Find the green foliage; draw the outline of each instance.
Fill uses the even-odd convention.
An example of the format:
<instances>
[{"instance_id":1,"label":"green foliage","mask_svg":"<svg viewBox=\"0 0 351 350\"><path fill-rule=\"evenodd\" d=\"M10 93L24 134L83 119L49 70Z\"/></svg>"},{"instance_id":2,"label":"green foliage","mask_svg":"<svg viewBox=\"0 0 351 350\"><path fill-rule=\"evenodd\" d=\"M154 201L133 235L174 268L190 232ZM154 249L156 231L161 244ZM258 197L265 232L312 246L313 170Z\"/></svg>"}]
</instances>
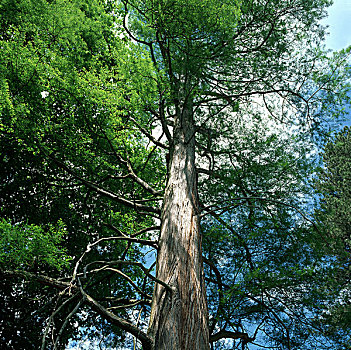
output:
<instances>
[{"instance_id":1,"label":"green foliage","mask_svg":"<svg viewBox=\"0 0 351 350\"><path fill-rule=\"evenodd\" d=\"M250 332L259 326L257 341L268 346L289 347L297 349L323 349L326 334L317 319L329 306L335 294L325 290L334 288L333 279L323 284L323 276L330 276L328 261L308 218L309 204L312 193L309 183L314 166L313 143L307 130L322 128L322 122L332 108L336 118L340 113L340 103L346 99L348 69L342 65L349 51L343 51L330 57L318 47L324 34L317 21L323 17L328 0L240 1L185 0L129 1L72 0L3 0L0 4L0 168L4 169L0 176L1 230L0 250L1 268L43 271L64 279L67 266L73 271L76 265L84 289L117 315L128 319L140 312L142 326L146 326L149 311L148 298L130 308L120 307L124 299L140 299L141 294L130 282L138 285L145 294L152 295L153 284L136 265L122 266L130 280L117 273L121 266L104 266L104 262L122 259L147 263L153 272L154 251L139 244L108 237L125 235L146 240L157 240L159 228L147 229L158 225L157 214L148 215L136 205L159 206L167 178L166 148L173 143L164 136L167 125L172 135L174 117L187 103L191 105L196 132L196 148L201 206L211 208L213 217L204 212L202 220L204 255L215 263L222 274L222 287L215 279L215 272L206 266L211 324L214 328ZM105 348L124 347L125 333L87 309L70 319L58 348L64 347L68 340L106 338ZM22 315L23 304L28 302L39 332L55 308L48 300L50 293L42 300L39 288L24 288L17 279L9 292L4 284L0 291L13 315ZM333 207L328 222L348 212L347 188L330 188ZM66 304L55 317L57 330L74 308L76 300L64 296L56 302ZM4 338L23 342L17 334L13 316ZM332 233L349 248L344 225ZM42 346L40 334L31 338L31 350ZM120 197L130 200L128 206L115 199ZM38 309L44 309L43 317L36 316ZM23 334L31 333L23 322ZM141 180L154 189L154 194ZM337 326L329 333L337 334Z\"/></svg>"},{"instance_id":2,"label":"green foliage","mask_svg":"<svg viewBox=\"0 0 351 350\"><path fill-rule=\"evenodd\" d=\"M330 269L328 283L335 286L335 302L331 304L328 313L325 314L323 319L329 330L330 336L338 342L348 348L349 344L345 335L350 333L351 312L350 295L351 259L350 260L351 242L350 238L351 226L351 194L350 190L351 186L351 128L347 126L344 129L334 134L325 146L323 153L323 159L324 167L321 169L315 182L315 186L320 198L319 206L315 214L319 224L319 232L325 237L321 246L326 255L330 256L329 261Z\"/></svg>"},{"instance_id":3,"label":"green foliage","mask_svg":"<svg viewBox=\"0 0 351 350\"><path fill-rule=\"evenodd\" d=\"M78 184L52 160L55 159L70 166L71 171L90 180L103 179L104 187L112 191L131 193L131 198L144 194L144 190L134 186L130 178L124 176L129 170L117 160L130 154L136 172L144 176L149 174L156 187L162 185L165 171L158 151L148 145L129 120L126 109L134 113L143 109L145 105L154 103L155 86L144 77L150 75L150 61L143 50L118 38L121 30L116 24L113 12L116 3L110 1L57 1L7 0L0 3L0 45L2 53L0 59L0 117L1 181L0 188L1 216L7 219L1 224L4 232L1 248L1 269L18 269L49 274L53 277L63 276L79 259L89 244L100 238L115 235L106 225L111 224L130 233L150 225L150 220L141 218L131 210L103 198ZM48 300L52 292L38 288L19 288L17 280L1 289L2 298L10 301L6 305L8 312L5 324L9 325L1 334L0 348L11 343L18 349L37 349L41 347L42 330L45 326L45 316L49 317L54 307ZM82 262L82 267L94 260L109 260L119 258L142 260L143 253L138 245L129 246L125 241L105 241L87 253ZM90 283L89 294L99 297L136 296L134 289L120 276L103 271L97 279L106 283ZM91 314L85 319L74 318L86 329L86 335L95 337L92 327L116 334L105 342L112 347L125 339L120 330L101 319L96 320ZM83 335L71 321L68 325L60 346L64 346L70 337L80 339ZM17 327L15 316L31 321L34 316L38 332L34 334L24 321ZM142 281L141 269L131 267L127 271L135 282ZM60 325L71 310L69 304L54 320ZM135 118L142 124L147 123L142 114ZM122 308L117 314L126 317L126 311ZM31 342L23 346L23 339L31 338ZM64 226L54 224L61 219ZM42 316L35 312L42 309ZM65 226L70 234L64 234ZM151 293L149 284L145 289ZM21 337L16 333L21 328ZM143 238L149 237L146 231Z\"/></svg>"},{"instance_id":4,"label":"green foliage","mask_svg":"<svg viewBox=\"0 0 351 350\"><path fill-rule=\"evenodd\" d=\"M350 127L345 127L342 131L338 133L326 144L323 154L324 168L319 175L316 187L321 196L321 203L320 218L326 227L333 243L340 245L347 255L350 250L351 208L351 160L350 156L351 152L351 132Z\"/></svg>"},{"instance_id":5,"label":"green foliage","mask_svg":"<svg viewBox=\"0 0 351 350\"><path fill-rule=\"evenodd\" d=\"M264 324L265 335L258 331L256 342L286 344L289 340L291 348L323 348L326 343L325 339L319 338L321 330L316 331L317 336L312 332L306 332L307 329L317 329L315 317L326 304L335 299L326 297L320 289L326 274L325 265L313 248L316 239L307 216L310 210L308 203L312 198L311 186L309 182L313 173L315 164L312 144L308 142L308 135L298 134L291 135L292 131L280 124L279 131L270 128L259 120L249 125L243 115L242 121L238 121L221 149L221 145L217 145L218 159L222 162L213 166L218 177L210 179L205 175L200 176L200 187L207 196L205 200L215 204L210 208L219 214L203 220L204 242L204 253L217 267L221 274L222 287L219 291L215 275L211 268L206 267L211 322L221 328L228 322L247 330L254 329L260 324ZM224 154L230 151L232 156L228 159L224 159ZM275 332L282 328L284 332ZM324 266L320 270L316 266Z\"/></svg>"},{"instance_id":6,"label":"green foliage","mask_svg":"<svg viewBox=\"0 0 351 350\"><path fill-rule=\"evenodd\" d=\"M229 55L227 45L231 42L232 36L236 29L240 15L241 1L233 1L223 0L214 2L210 0L201 1L193 0L178 0L132 1L127 2L131 9L130 23L131 29L142 40L160 42L164 40L168 42L171 53L170 62L165 62L164 57L165 52L160 46L156 52L155 59L165 70L167 74L192 74L188 79L195 79L202 75L209 62L208 58L217 56L220 60Z\"/></svg>"},{"instance_id":7,"label":"green foliage","mask_svg":"<svg viewBox=\"0 0 351 350\"><path fill-rule=\"evenodd\" d=\"M67 233L62 221L60 221L55 225L49 225L47 229L35 225L17 224L13 225L3 218L0 224L0 265L3 270L8 269L28 269L28 267L32 269L40 269L43 264L60 270L68 266L71 259L67 254L65 249L62 245L64 238Z\"/></svg>"}]
</instances>

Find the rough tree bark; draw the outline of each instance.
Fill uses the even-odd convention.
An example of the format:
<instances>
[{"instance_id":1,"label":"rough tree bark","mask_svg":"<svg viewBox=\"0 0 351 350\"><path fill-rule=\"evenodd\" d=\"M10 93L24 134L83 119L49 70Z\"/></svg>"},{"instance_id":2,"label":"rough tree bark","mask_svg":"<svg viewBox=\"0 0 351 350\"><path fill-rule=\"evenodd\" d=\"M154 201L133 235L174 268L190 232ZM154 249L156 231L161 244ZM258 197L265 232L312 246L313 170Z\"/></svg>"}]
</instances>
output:
<instances>
[{"instance_id":1,"label":"rough tree bark","mask_svg":"<svg viewBox=\"0 0 351 350\"><path fill-rule=\"evenodd\" d=\"M168 180L163 205L161 230L157 263L157 278L171 286L173 292L168 292L162 285L156 284L153 298L149 334L154 340L155 350L209 350L208 314L204 282L201 241L196 169L195 168L195 151L194 128L192 105L188 103L176 115L173 133L173 143L171 147Z\"/></svg>"}]
</instances>

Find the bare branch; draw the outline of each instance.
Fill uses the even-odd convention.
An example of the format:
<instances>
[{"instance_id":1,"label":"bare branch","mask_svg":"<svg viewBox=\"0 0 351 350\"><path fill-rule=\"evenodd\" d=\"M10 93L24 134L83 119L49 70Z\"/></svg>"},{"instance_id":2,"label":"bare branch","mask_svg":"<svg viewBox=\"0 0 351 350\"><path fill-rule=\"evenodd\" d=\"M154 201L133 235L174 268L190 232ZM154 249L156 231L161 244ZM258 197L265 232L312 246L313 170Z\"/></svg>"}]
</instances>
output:
<instances>
[{"instance_id":1,"label":"bare branch","mask_svg":"<svg viewBox=\"0 0 351 350\"><path fill-rule=\"evenodd\" d=\"M128 117L129 119L133 121L133 122L144 135L151 141L156 145L164 149L168 149L170 148L158 140L154 137L153 137L151 133L150 133L137 122L133 117L129 116Z\"/></svg>"},{"instance_id":2,"label":"bare branch","mask_svg":"<svg viewBox=\"0 0 351 350\"><path fill-rule=\"evenodd\" d=\"M204 174L209 176L209 178L213 178L212 177L217 179L221 179L221 176L216 173L212 170L202 168L198 168L196 169L198 174Z\"/></svg>"},{"instance_id":3,"label":"bare branch","mask_svg":"<svg viewBox=\"0 0 351 350\"><path fill-rule=\"evenodd\" d=\"M79 288L75 286L71 286L70 283L59 281L59 280L42 275L36 275L28 272L16 270L13 271L7 270L5 271L0 271L3 275L11 277L22 277L27 279L29 278L35 280L39 282L56 288L62 290L68 290L69 288L73 288L81 293L84 299L89 306L102 317L111 323L131 334L137 338L142 344L144 350L153 350L153 342L151 338L145 333L128 321L115 315L104 307L94 299L85 292L78 277ZM74 298L72 297L70 300Z\"/></svg>"},{"instance_id":4,"label":"bare branch","mask_svg":"<svg viewBox=\"0 0 351 350\"><path fill-rule=\"evenodd\" d=\"M290 94L299 98L305 102L307 106L309 105L308 101L300 94L292 90L284 88L276 89L273 87L268 90L257 90L249 91L245 92L245 90L236 94L226 94L222 92L207 91L203 93L206 96L213 96L206 99L201 100L196 103L196 105L200 105L204 103L215 101L223 99L227 101L231 104L233 99L238 99L242 97L246 97L251 96L258 95L262 96L275 93L279 94L284 93Z\"/></svg>"},{"instance_id":5,"label":"bare branch","mask_svg":"<svg viewBox=\"0 0 351 350\"><path fill-rule=\"evenodd\" d=\"M141 40L135 37L128 28L127 25L128 9L127 4L128 6L128 1L122 1L122 2L124 5L125 13L123 17L123 26L129 37L136 42L150 47L151 45L152 47L152 43ZM136 7L133 8L137 9Z\"/></svg>"},{"instance_id":6,"label":"bare branch","mask_svg":"<svg viewBox=\"0 0 351 350\"><path fill-rule=\"evenodd\" d=\"M96 312L103 318L109 322L131 334L137 338L142 344L144 350L153 350L153 342L151 338L145 333L128 321L119 317L108 310L99 303L89 295L85 292L80 283L80 289L81 293L85 298L86 302L90 305L92 309Z\"/></svg>"},{"instance_id":7,"label":"bare branch","mask_svg":"<svg viewBox=\"0 0 351 350\"><path fill-rule=\"evenodd\" d=\"M204 257L203 256L203 261L213 270L216 276L218 288L219 288L218 293L219 291L219 301L217 311L212 323L209 328L209 332L211 336L215 328L216 324L218 320L218 316L219 316L222 309L222 305L221 300L223 297L223 286L221 274L215 265L212 261Z\"/></svg>"},{"instance_id":8,"label":"bare branch","mask_svg":"<svg viewBox=\"0 0 351 350\"><path fill-rule=\"evenodd\" d=\"M158 279L152 275L150 273L150 269L147 269L142 263L138 262L129 261L121 260L118 260L114 261L95 261L88 264L84 269L84 273L86 273L88 267L94 264L103 264L107 266L116 265L131 265L136 266L142 269L145 274L152 280L157 283L161 284L166 289L170 292L172 292L172 288L166 283Z\"/></svg>"},{"instance_id":9,"label":"bare branch","mask_svg":"<svg viewBox=\"0 0 351 350\"><path fill-rule=\"evenodd\" d=\"M149 295L141 290L128 275L124 274L123 272L118 269L110 267L107 265L104 266L91 272L106 271L111 271L116 273L128 281L129 283L138 293L146 298L151 300L152 298L153 297Z\"/></svg>"},{"instance_id":10,"label":"bare branch","mask_svg":"<svg viewBox=\"0 0 351 350\"><path fill-rule=\"evenodd\" d=\"M66 300L57 308L53 311L49 318L46 327L45 325L44 333L42 337L42 341L41 350L44 350L45 348L46 342L46 338L48 334L51 324L53 321L55 315L67 304L71 301L78 295L79 295L79 292L77 292L77 293Z\"/></svg>"},{"instance_id":11,"label":"bare branch","mask_svg":"<svg viewBox=\"0 0 351 350\"><path fill-rule=\"evenodd\" d=\"M118 153L116 151L112 143L110 138L107 136L106 132L102 129L101 131L104 135L105 138L109 144L112 151L118 162L126 167L129 173L125 176L131 178L154 196L158 195L163 192L162 191L158 191L153 188L145 181L136 175L136 174L131 164L129 159L125 159Z\"/></svg>"},{"instance_id":12,"label":"bare branch","mask_svg":"<svg viewBox=\"0 0 351 350\"><path fill-rule=\"evenodd\" d=\"M62 334L64 330L67 325L68 321L77 313L81 305L85 302L85 298L81 298L83 299L80 299L76 306L74 308L65 319L59 331L54 344L54 349L57 349L57 345L58 345Z\"/></svg>"},{"instance_id":13,"label":"bare branch","mask_svg":"<svg viewBox=\"0 0 351 350\"><path fill-rule=\"evenodd\" d=\"M235 332L223 330L222 330L217 333L210 336L210 343L212 343L218 341L218 340L227 338L234 339L240 339L244 342L247 343L252 341L256 339L249 337L247 333L239 332Z\"/></svg>"},{"instance_id":14,"label":"bare branch","mask_svg":"<svg viewBox=\"0 0 351 350\"><path fill-rule=\"evenodd\" d=\"M133 299L121 298L113 296L108 297L97 298L95 299L99 302L106 301L116 304L120 304L127 305L132 304L138 302L145 305L151 306L151 302L149 300L141 299Z\"/></svg>"},{"instance_id":15,"label":"bare branch","mask_svg":"<svg viewBox=\"0 0 351 350\"><path fill-rule=\"evenodd\" d=\"M172 140L172 136L168 126L169 125L173 126L173 125L172 121L168 120L165 118L164 107L164 100L162 96L163 92L159 92L159 97L160 101L159 105L159 109L158 113L153 110L154 109L148 108L147 111L149 112L161 122L162 129L166 136L167 139L171 144Z\"/></svg>"},{"instance_id":16,"label":"bare branch","mask_svg":"<svg viewBox=\"0 0 351 350\"><path fill-rule=\"evenodd\" d=\"M154 213L160 215L160 209L158 208L142 205L134 201L124 198L109 190L104 189L97 184L93 182L89 181L78 175L67 166L63 163L51 155L48 156L59 166L64 170L71 175L76 179L80 181L86 186L101 195L108 198L116 201L128 207L133 208L137 210L142 210L147 212ZM159 192L154 192L157 193Z\"/></svg>"},{"instance_id":17,"label":"bare branch","mask_svg":"<svg viewBox=\"0 0 351 350\"><path fill-rule=\"evenodd\" d=\"M291 349L290 340L290 332L288 327L287 326L281 319L278 315L272 308L267 305L262 301L251 295L247 293L246 292L245 296L261 305L265 308L272 314L279 324L283 327L286 332L287 340L288 344L287 345L289 350Z\"/></svg>"},{"instance_id":18,"label":"bare branch","mask_svg":"<svg viewBox=\"0 0 351 350\"><path fill-rule=\"evenodd\" d=\"M131 235L131 237L135 237L140 235L144 233L149 231L160 230L161 227L159 226L152 226L147 228L146 228L139 231L134 234Z\"/></svg>"},{"instance_id":19,"label":"bare branch","mask_svg":"<svg viewBox=\"0 0 351 350\"><path fill-rule=\"evenodd\" d=\"M118 236L114 237L114 236L102 238L95 242L94 241L94 245L104 241L115 240L124 240L132 242L150 246L156 249L157 249L158 245L157 241L141 239L136 238L132 237L124 236L124 235L122 236Z\"/></svg>"},{"instance_id":20,"label":"bare branch","mask_svg":"<svg viewBox=\"0 0 351 350\"><path fill-rule=\"evenodd\" d=\"M207 216L205 215L211 214L215 214L220 216L227 211L230 210L234 209L240 206L245 202L243 201L240 202L234 205L230 205L218 208L210 209L209 208L213 206L203 208L201 209L206 211L206 213L200 215L200 217ZM220 211L220 213L216 214L216 211Z\"/></svg>"},{"instance_id":21,"label":"bare branch","mask_svg":"<svg viewBox=\"0 0 351 350\"><path fill-rule=\"evenodd\" d=\"M131 301L133 300L129 300L126 303L121 305L109 307L108 310L117 310L129 308L133 307L137 305L145 305L151 306L151 302L149 302L145 300L137 300Z\"/></svg>"},{"instance_id":22,"label":"bare branch","mask_svg":"<svg viewBox=\"0 0 351 350\"><path fill-rule=\"evenodd\" d=\"M269 202L288 207L293 209L301 215L306 221L310 222L317 231L319 231L317 225L310 219L298 208L294 205L280 201L280 200L268 198L251 196L253 197L246 196L248 197L242 196L244 197L238 197L223 201L221 202L235 201L250 200L265 201ZM209 210L208 207L202 209L206 210L209 214L213 214L214 210L219 210L222 208ZM233 204L232 206L233 208L237 207L238 204ZM230 209L230 205L229 205L225 207L226 210Z\"/></svg>"},{"instance_id":23,"label":"bare branch","mask_svg":"<svg viewBox=\"0 0 351 350\"><path fill-rule=\"evenodd\" d=\"M144 233L151 231L160 230L160 226L151 226L143 229L129 236L127 236L123 233L117 228L111 224L109 224L105 223L104 225L118 233L119 235L127 237L136 237Z\"/></svg>"},{"instance_id":24,"label":"bare branch","mask_svg":"<svg viewBox=\"0 0 351 350\"><path fill-rule=\"evenodd\" d=\"M0 270L0 274L1 274L8 277L21 277L25 279L31 280L35 280L40 283L44 285L50 286L60 290L66 290L70 287L70 283L61 281L44 275L37 275L26 271L18 270ZM77 288L73 286L73 288L75 288L76 289Z\"/></svg>"}]
</instances>

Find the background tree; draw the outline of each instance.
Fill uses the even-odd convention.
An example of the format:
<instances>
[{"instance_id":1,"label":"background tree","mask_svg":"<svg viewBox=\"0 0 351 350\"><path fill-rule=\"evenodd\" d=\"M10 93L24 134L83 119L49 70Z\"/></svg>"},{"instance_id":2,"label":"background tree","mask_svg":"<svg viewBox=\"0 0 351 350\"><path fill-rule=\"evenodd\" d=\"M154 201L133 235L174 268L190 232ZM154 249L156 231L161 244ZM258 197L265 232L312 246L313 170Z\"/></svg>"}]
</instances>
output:
<instances>
[{"instance_id":1,"label":"background tree","mask_svg":"<svg viewBox=\"0 0 351 350\"><path fill-rule=\"evenodd\" d=\"M3 277L24 276L60 290L54 303L42 302L50 311L44 320L34 316L43 327L41 347L64 348L69 337L82 338L85 330L94 339L110 331L105 347L120 346L121 332L131 334L144 349L205 349L226 346L248 348L254 345L293 349L329 347L324 330L317 322L328 301L316 280L314 267L320 257L313 252L311 223L305 215L310 191L306 181L312 172L311 148L313 144L306 130L318 130L331 107L338 114L338 105L345 97L345 51L329 58L318 47L323 37L323 28L318 25L328 1L250 1L240 4L233 1L74 1L40 2L7 0L1 4L1 88L2 146L11 140L10 152L20 155L27 167L3 157L6 184L1 193L12 193L2 214L14 224L20 220L42 225L44 229L61 218L67 230L63 244L73 259L71 268L60 272L49 269L42 258L39 271L20 263L15 268L3 262ZM27 185L20 184L28 177L28 169L44 179ZM27 208L37 203L43 207L33 215ZM207 279L209 324L204 279ZM22 187L28 194L21 203ZM11 184L16 184L20 191L11 190ZM93 313L99 318L91 323ZM153 259L157 255L156 272Z\"/></svg>"},{"instance_id":2,"label":"background tree","mask_svg":"<svg viewBox=\"0 0 351 350\"><path fill-rule=\"evenodd\" d=\"M77 85L79 73L94 80L93 72L85 73L89 66L99 61L104 40L102 26L114 25L108 21L112 14L106 15L105 21L100 17L110 10L94 2L58 2L8 1L1 4L2 44L1 66L2 90L1 99L2 132L1 136L2 160L1 215L15 223L22 221L45 227L50 223L56 223L61 217L67 229L64 244L69 255L77 259L86 250L88 243L94 241L107 232L107 226L117 222L116 228L123 228L124 222L137 230L143 228L142 217L135 225L127 210L114 215L109 203L63 174L61 168L48 157L45 145L50 145L54 148L65 150L66 156L77 157L86 171L96 174L101 158L95 157L93 148L89 148L89 134L94 136L101 126L95 112L99 107L91 97L91 86L87 79L82 86ZM50 315L63 301L48 287L43 299L43 285L39 286L26 297L18 283L10 283L12 278L3 285L7 311L3 313L2 341L5 347L20 349L41 348L43 331L47 325L59 330L72 310L71 305L79 303L76 296L50 319ZM132 298L133 292L116 274L118 281L110 274L104 278L109 282L97 284L104 289L95 293L111 298L109 290L115 282L119 287L114 290ZM87 317L83 323L88 328L94 324L96 331L101 330L100 324L104 326L102 334L121 334L117 329L94 317ZM82 330L73 327L76 320L70 318L59 339L64 347L66 340ZM118 240L105 249L106 255L127 256L127 244L118 244ZM16 266L27 271L58 276L58 271L48 270L42 261L38 261L39 266ZM104 136L97 140L96 145L104 155L107 151ZM106 346L114 346L119 340L115 337L107 337ZM139 255L137 246L128 248L134 259ZM101 260L103 251L90 253L94 260ZM75 54L73 48L79 48L87 55L86 59ZM85 116L97 119L92 123L86 123ZM37 334L32 329L33 322L38 323ZM122 127L120 131L128 140L128 135ZM62 133L63 128L71 131L71 135ZM117 121L113 121L113 129L118 129ZM100 106L105 96L100 95ZM122 296L117 303L124 303ZM67 112L73 119L66 118ZM127 178L123 185L128 187ZM82 126L87 128L78 132ZM39 153L38 144L42 147ZM104 91L99 89L98 94Z\"/></svg>"},{"instance_id":3,"label":"background tree","mask_svg":"<svg viewBox=\"0 0 351 350\"><path fill-rule=\"evenodd\" d=\"M339 286L339 293L336 297L336 302L332 304L328 313L324 315L325 323L329 325L331 335L336 328L343 329L334 337L339 342L348 346L344 339L343 332L348 333L350 329L350 234L350 213L350 185L351 179L350 172L351 158L350 160L351 142L350 127L345 126L344 129L334 134L325 146L323 153L323 167L319 173L316 183L316 188L320 196L320 208L316 213L317 219L324 234L327 239L322 246L330 257L329 263L332 267L332 276L329 283L334 283Z\"/></svg>"},{"instance_id":4,"label":"background tree","mask_svg":"<svg viewBox=\"0 0 351 350\"><path fill-rule=\"evenodd\" d=\"M343 250L347 253L349 250L350 239L349 235L350 227L350 205L349 201L350 161L349 153L350 149L350 127L345 126L343 130L335 134L333 138L327 143L323 151L323 159L324 167L320 172L316 188L320 191L321 197L321 215L323 219L323 223L327 226L332 238L331 241L335 243L336 245L342 243Z\"/></svg>"}]
</instances>

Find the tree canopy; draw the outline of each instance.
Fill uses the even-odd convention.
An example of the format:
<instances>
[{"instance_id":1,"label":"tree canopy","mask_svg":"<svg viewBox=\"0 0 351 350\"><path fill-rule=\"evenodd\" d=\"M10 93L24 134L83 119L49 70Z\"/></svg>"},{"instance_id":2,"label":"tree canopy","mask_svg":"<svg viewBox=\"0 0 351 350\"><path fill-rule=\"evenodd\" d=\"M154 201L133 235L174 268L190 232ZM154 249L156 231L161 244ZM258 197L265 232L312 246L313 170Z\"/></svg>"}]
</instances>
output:
<instances>
[{"instance_id":1,"label":"tree canopy","mask_svg":"<svg viewBox=\"0 0 351 350\"><path fill-rule=\"evenodd\" d=\"M0 345L6 349L62 349L87 340L99 348L186 349L346 349L349 339L348 329L325 317L335 308L335 297L340 296L344 288L333 281L333 256L319 242L331 237L313 221L311 204L314 194L311 180L317 166L315 150L327 134L326 121L342 114L349 88L347 60L349 49L329 54L323 50L324 29L319 23L330 0L243 1L221 0L107 0L3 0L0 5L0 122L1 176L0 270L3 280L0 290L4 303ZM332 236L348 244L344 227ZM331 189L330 198L339 198L325 180L322 190ZM336 210L325 204L324 213L335 217Z\"/></svg>"},{"instance_id":2,"label":"tree canopy","mask_svg":"<svg viewBox=\"0 0 351 350\"><path fill-rule=\"evenodd\" d=\"M331 254L333 259L333 278L332 283L339 285L340 290L336 300L326 318L326 323L331 327L331 332L340 327L344 331L349 329L350 319L350 304L349 300L350 274L350 179L350 147L351 143L350 134L350 127L345 126L344 129L334 134L325 146L323 152L323 160L324 166L320 171L315 185L320 197L320 205L318 210L316 210L316 220L323 229L327 241L323 244L325 250ZM341 344L345 340L337 334L338 340Z\"/></svg>"}]
</instances>

